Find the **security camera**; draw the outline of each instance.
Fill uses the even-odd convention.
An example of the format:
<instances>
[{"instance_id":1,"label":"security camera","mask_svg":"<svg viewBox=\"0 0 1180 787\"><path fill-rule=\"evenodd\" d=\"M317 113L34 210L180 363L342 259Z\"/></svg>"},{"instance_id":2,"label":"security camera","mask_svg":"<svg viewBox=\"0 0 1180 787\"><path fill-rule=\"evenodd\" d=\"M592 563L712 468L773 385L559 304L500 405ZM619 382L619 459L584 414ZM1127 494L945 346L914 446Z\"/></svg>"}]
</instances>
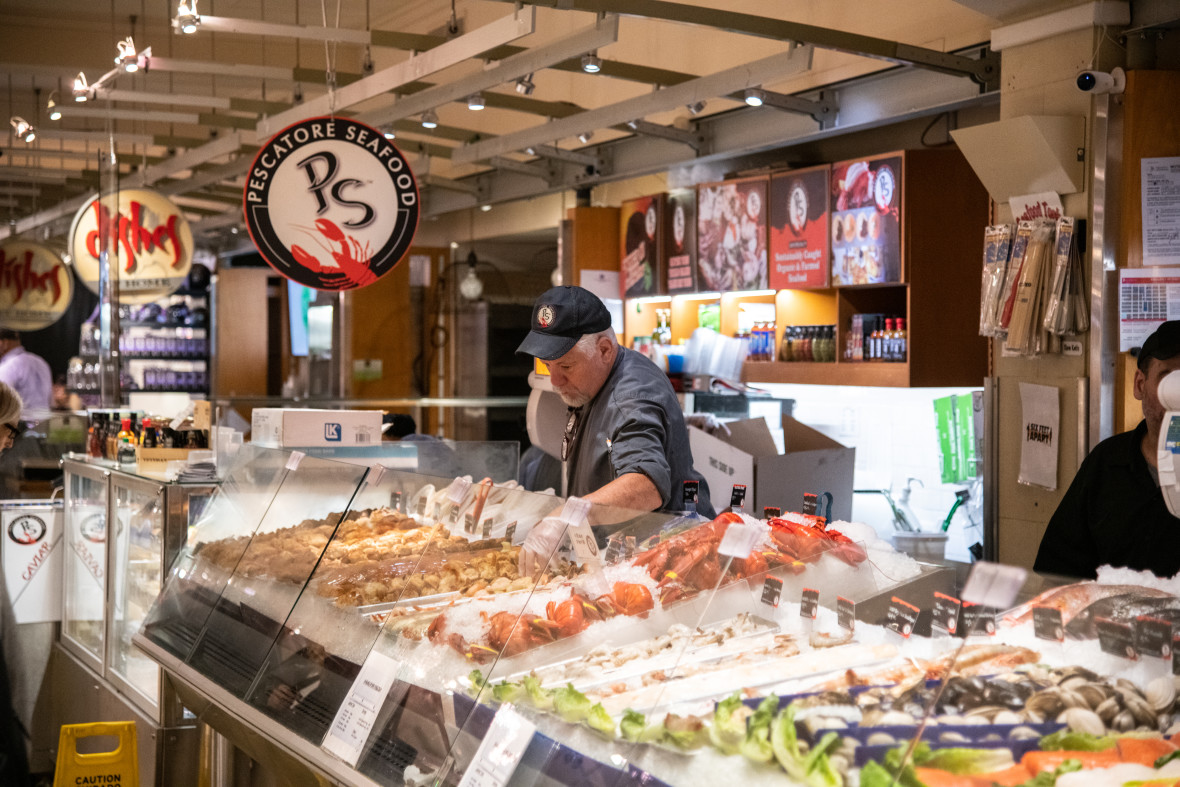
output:
<instances>
[{"instance_id":1,"label":"security camera","mask_svg":"<svg viewBox=\"0 0 1180 787\"><path fill-rule=\"evenodd\" d=\"M1084 70L1077 75L1076 83L1079 90L1086 93L1105 94L1109 93L1118 94L1123 93L1125 86L1125 73L1122 68L1115 68L1110 73L1093 70Z\"/></svg>"}]
</instances>

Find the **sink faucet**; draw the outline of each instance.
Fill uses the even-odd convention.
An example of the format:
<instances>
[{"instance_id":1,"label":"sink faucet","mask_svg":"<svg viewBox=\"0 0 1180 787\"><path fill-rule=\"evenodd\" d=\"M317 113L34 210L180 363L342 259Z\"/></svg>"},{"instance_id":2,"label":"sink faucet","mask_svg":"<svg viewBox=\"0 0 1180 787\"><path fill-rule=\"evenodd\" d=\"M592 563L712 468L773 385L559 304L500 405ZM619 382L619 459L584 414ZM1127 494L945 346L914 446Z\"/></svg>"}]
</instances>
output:
<instances>
[{"instance_id":1,"label":"sink faucet","mask_svg":"<svg viewBox=\"0 0 1180 787\"><path fill-rule=\"evenodd\" d=\"M916 481L920 486L922 482L915 478L909 478L905 488L899 493L900 501L894 500L890 489L854 489L854 494L880 494L885 498L891 509L894 519L894 526L896 530L911 532L919 530L918 524L908 504L909 495L912 491L912 484Z\"/></svg>"}]
</instances>

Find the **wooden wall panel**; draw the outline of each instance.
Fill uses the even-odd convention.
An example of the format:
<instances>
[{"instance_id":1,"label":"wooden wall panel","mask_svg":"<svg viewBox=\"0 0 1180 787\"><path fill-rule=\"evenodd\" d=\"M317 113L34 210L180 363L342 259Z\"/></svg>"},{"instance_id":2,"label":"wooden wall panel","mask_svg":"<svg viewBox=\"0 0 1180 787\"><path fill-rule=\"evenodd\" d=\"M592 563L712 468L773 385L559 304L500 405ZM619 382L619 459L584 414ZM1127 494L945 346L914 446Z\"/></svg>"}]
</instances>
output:
<instances>
[{"instance_id":1,"label":"wooden wall panel","mask_svg":"<svg viewBox=\"0 0 1180 787\"><path fill-rule=\"evenodd\" d=\"M409 253L394 269L369 286L351 291L351 327L350 358L353 363L364 360L381 363L381 378L373 380L358 380L350 368L349 391L353 398L398 398L414 396L412 365L419 349L413 341L410 275Z\"/></svg>"},{"instance_id":2,"label":"wooden wall panel","mask_svg":"<svg viewBox=\"0 0 1180 787\"><path fill-rule=\"evenodd\" d=\"M217 271L215 324L217 339L212 355L212 362L215 368L216 396L262 396L267 394L267 279L274 274L271 268L253 268L221 269Z\"/></svg>"},{"instance_id":3,"label":"wooden wall panel","mask_svg":"<svg viewBox=\"0 0 1180 787\"><path fill-rule=\"evenodd\" d=\"M1180 71L1150 71L1134 70L1127 73L1127 86L1122 98L1124 106L1122 185L1119 203L1120 214L1119 267L1143 267L1141 193L1141 158L1180 156L1180 113L1175 111L1176 98L1180 93Z\"/></svg>"}]
</instances>

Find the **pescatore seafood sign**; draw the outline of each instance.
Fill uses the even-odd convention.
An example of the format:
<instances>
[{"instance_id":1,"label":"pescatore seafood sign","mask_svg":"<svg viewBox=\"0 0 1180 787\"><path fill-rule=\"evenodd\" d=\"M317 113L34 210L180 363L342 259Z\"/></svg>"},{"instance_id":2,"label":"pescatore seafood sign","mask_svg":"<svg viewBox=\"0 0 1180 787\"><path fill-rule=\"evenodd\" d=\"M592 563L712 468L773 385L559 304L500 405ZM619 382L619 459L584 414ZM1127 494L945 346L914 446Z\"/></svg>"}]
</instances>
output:
<instances>
[{"instance_id":1,"label":"pescatore seafood sign","mask_svg":"<svg viewBox=\"0 0 1180 787\"><path fill-rule=\"evenodd\" d=\"M302 121L280 131L259 151L247 176L243 197L245 219L251 238L266 261L282 275L306 286L322 290L344 290L367 286L395 267L409 249L417 228L421 201L409 163L382 132L356 121L338 117L320 117Z\"/></svg>"}]
</instances>

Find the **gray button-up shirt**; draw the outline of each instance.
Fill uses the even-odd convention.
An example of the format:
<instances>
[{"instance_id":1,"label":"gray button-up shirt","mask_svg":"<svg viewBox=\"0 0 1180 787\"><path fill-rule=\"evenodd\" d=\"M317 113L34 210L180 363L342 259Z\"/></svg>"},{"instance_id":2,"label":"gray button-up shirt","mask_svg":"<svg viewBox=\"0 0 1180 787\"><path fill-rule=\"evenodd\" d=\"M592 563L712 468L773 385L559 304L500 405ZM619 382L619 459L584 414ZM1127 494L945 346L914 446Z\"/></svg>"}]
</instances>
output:
<instances>
[{"instance_id":1,"label":"gray button-up shirt","mask_svg":"<svg viewBox=\"0 0 1180 787\"><path fill-rule=\"evenodd\" d=\"M568 457L567 491L570 496L582 496L599 489L620 476L629 473L641 473L651 480L661 495L661 511L683 511L682 493L684 481L699 481L697 511L708 519L715 516L705 479L694 470L687 428L675 392L663 371L640 353L620 347L610 374L595 398L575 412L574 433Z\"/></svg>"}]
</instances>

